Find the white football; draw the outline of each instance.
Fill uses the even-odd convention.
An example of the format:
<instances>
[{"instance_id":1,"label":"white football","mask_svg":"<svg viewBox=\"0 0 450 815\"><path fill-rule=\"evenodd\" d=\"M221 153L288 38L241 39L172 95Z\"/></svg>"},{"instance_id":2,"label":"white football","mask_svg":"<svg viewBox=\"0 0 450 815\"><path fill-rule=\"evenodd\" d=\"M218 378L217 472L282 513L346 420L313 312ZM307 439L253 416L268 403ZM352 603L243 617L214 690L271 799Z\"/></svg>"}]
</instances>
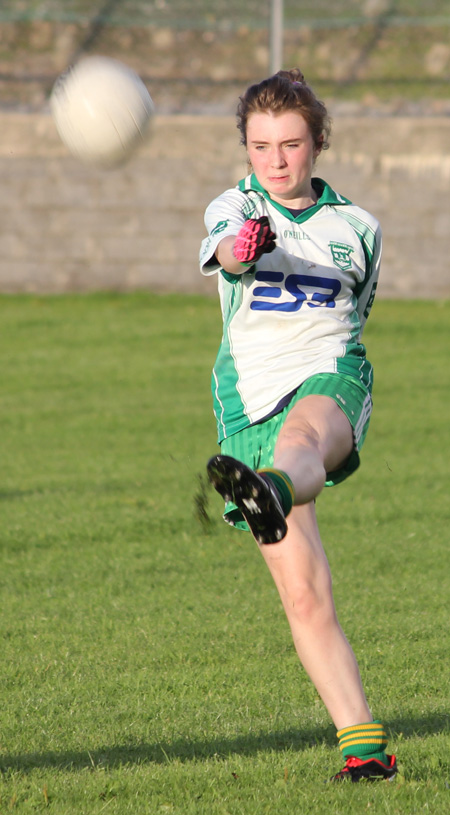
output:
<instances>
[{"instance_id":1,"label":"white football","mask_svg":"<svg viewBox=\"0 0 450 815\"><path fill-rule=\"evenodd\" d=\"M71 153L83 162L102 168L111 168L125 163L148 136L154 109L153 102L142 80L131 68L114 59L101 56L85 57L60 76L54 84L50 98L50 107L59 136Z\"/></svg>"}]
</instances>

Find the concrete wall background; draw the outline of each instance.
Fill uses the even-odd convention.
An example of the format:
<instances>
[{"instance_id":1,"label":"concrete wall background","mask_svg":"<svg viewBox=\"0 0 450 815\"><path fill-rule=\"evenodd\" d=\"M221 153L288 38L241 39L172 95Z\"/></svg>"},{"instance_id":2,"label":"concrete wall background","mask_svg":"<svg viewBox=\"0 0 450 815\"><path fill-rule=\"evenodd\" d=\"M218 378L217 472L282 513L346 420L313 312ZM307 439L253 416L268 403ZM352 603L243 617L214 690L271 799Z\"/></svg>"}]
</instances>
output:
<instances>
[{"instance_id":1,"label":"concrete wall background","mask_svg":"<svg viewBox=\"0 0 450 815\"><path fill-rule=\"evenodd\" d=\"M55 293L97 290L149 290L214 293L216 281L199 276L197 261L199 246L204 234L203 213L207 203L246 173L245 157L233 117L169 116L156 118L153 138L125 168L100 172L81 165L67 154L47 113L31 114L4 112L0 114L0 291L4 293L24 292ZM384 258L379 294L385 297L441 298L450 296L449 252L450 212L450 117L373 117L343 116L335 120L330 149L319 160L316 173L326 178L338 191L374 213L382 222L384 237Z\"/></svg>"}]
</instances>

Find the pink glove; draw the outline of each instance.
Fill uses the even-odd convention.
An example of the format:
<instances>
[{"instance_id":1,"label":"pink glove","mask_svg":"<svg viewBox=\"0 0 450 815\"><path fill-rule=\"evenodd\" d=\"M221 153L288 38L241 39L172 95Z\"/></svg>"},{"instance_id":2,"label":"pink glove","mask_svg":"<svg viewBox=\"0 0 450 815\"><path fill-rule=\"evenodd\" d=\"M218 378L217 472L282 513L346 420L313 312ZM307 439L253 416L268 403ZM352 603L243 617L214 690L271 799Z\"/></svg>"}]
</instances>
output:
<instances>
[{"instance_id":1,"label":"pink glove","mask_svg":"<svg viewBox=\"0 0 450 815\"><path fill-rule=\"evenodd\" d=\"M262 254L272 252L276 247L275 241L276 235L271 231L268 216L263 216L258 219L253 219L247 220L240 230L236 238L233 249L233 254L238 261L245 264L252 264L258 260Z\"/></svg>"}]
</instances>

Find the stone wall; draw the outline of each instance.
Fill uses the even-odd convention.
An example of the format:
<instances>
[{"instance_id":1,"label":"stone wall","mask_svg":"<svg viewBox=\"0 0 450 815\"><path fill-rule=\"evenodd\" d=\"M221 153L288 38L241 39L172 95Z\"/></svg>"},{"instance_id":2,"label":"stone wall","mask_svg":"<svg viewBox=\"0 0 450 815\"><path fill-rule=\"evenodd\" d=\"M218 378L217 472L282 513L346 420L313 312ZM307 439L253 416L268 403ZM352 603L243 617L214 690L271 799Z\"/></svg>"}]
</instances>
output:
<instances>
[{"instance_id":1,"label":"stone wall","mask_svg":"<svg viewBox=\"0 0 450 815\"><path fill-rule=\"evenodd\" d=\"M87 168L68 156L47 113L35 114L4 112L0 114L0 292L58 293L97 290L149 290L214 293L216 281L200 277L197 264L199 245L204 234L203 213L208 202L246 173L245 157L233 117L169 116L156 117L153 138L126 167L103 173ZM330 150L322 155L316 171L340 192L373 212L382 221L384 236L384 260L379 292L384 297L444 298L450 295L449 255L450 205L450 156L444 147L450 143L450 117L361 117L343 116L335 121Z\"/></svg>"}]
</instances>

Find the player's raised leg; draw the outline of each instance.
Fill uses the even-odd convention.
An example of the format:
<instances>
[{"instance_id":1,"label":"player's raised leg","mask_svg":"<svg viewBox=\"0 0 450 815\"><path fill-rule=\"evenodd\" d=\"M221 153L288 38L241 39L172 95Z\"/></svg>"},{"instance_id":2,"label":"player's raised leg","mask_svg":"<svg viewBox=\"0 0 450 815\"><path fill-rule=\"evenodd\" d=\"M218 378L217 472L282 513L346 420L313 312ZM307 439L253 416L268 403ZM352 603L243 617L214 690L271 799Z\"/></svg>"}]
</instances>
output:
<instances>
[{"instance_id":1,"label":"player's raised leg","mask_svg":"<svg viewBox=\"0 0 450 815\"><path fill-rule=\"evenodd\" d=\"M327 472L333 472L339 469L349 457L354 447L353 431L349 420L333 398L320 394L311 394L297 402L289 412L277 438L274 455L274 467L288 475L293 486L294 496L293 504L305 504L317 497L325 485Z\"/></svg>"}]
</instances>

